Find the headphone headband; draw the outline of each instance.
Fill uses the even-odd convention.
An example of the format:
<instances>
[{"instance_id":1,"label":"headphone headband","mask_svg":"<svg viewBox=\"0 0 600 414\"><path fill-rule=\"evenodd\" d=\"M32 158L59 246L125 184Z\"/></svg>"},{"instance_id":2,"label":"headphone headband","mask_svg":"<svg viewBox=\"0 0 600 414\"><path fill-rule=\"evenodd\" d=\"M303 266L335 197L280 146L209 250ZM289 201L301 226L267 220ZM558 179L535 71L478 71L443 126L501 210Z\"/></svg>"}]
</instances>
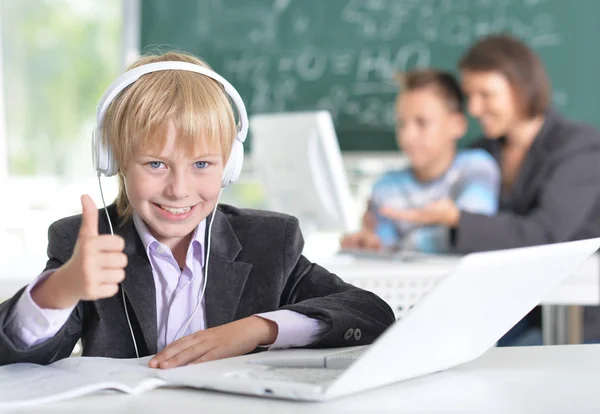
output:
<instances>
[{"instance_id":1,"label":"headphone headband","mask_svg":"<svg viewBox=\"0 0 600 414\"><path fill-rule=\"evenodd\" d=\"M103 143L103 125L106 113L111 103L123 90L136 81L142 76L149 73L166 70L180 70L198 73L211 78L220 83L235 106L238 115L237 134L232 146L229 159L224 169L222 180L223 187L235 182L240 176L243 159L243 143L247 137L249 122L245 106L241 97L235 88L224 78L210 69L193 63L178 61L163 61L141 65L122 74L110 84L104 93L97 107L96 116L96 126L92 135L92 153L95 169L99 175L111 176L117 173L117 165L112 151Z\"/></svg>"},{"instance_id":2,"label":"headphone headband","mask_svg":"<svg viewBox=\"0 0 600 414\"><path fill-rule=\"evenodd\" d=\"M219 82L224 88L226 92L234 103L238 114L238 138L242 143L245 141L248 131L248 119L245 106L241 97L235 88L224 78L215 72L207 68L192 63L179 61L162 61L139 66L124 73L112 82L105 91L97 107L96 119L98 128L102 127L106 112L110 104L120 92L146 74L159 71L170 70L181 70L198 73L209 77Z\"/></svg>"}]
</instances>

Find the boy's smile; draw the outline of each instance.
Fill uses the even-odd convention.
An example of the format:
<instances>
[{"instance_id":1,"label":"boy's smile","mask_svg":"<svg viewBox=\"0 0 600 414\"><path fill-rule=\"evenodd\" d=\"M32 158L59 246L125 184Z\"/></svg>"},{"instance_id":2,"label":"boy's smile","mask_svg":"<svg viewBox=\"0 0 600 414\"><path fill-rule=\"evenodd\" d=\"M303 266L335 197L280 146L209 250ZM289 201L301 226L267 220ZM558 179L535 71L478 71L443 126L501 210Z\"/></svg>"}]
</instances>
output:
<instances>
[{"instance_id":1,"label":"boy's smile","mask_svg":"<svg viewBox=\"0 0 600 414\"><path fill-rule=\"evenodd\" d=\"M160 132L149 136L147 140L156 140L164 144L162 150L158 151L145 148L134 150L131 160L124 172L124 179L130 204L146 224L154 237L160 242L170 247L173 252L182 243L186 243L199 223L211 213L217 203L221 188L223 169L223 159L220 148L206 148L199 139L199 145L195 146L193 154L189 154L178 139L178 131L172 122L168 122ZM149 148L161 147L151 141Z\"/></svg>"},{"instance_id":2,"label":"boy's smile","mask_svg":"<svg viewBox=\"0 0 600 414\"><path fill-rule=\"evenodd\" d=\"M171 220L184 220L188 218L193 214L193 209L197 206L179 207L175 207L154 203L152 203L166 219Z\"/></svg>"}]
</instances>

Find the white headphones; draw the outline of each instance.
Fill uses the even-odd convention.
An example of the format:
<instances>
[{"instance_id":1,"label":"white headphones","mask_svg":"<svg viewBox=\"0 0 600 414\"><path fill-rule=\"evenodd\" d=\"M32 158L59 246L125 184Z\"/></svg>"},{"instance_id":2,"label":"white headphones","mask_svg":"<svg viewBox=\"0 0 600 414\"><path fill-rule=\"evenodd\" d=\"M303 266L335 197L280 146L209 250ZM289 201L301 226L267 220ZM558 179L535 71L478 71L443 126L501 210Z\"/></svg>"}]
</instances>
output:
<instances>
[{"instance_id":1,"label":"white headphones","mask_svg":"<svg viewBox=\"0 0 600 414\"><path fill-rule=\"evenodd\" d=\"M92 134L92 154L94 167L98 175L113 176L119 171L113 153L103 142L103 125L106 112L112 101L118 96L120 92L146 74L158 71L169 70L180 70L198 73L209 77L219 82L223 87L236 107L238 117L237 134L232 146L230 156L224 170L222 180L222 188L233 183L240 177L243 160L243 143L246 138L248 130L248 119L245 106L237 90L224 78L210 69L192 63L177 61L164 61L139 66L124 73L111 83L104 93L97 107L97 113L96 126Z\"/></svg>"}]
</instances>

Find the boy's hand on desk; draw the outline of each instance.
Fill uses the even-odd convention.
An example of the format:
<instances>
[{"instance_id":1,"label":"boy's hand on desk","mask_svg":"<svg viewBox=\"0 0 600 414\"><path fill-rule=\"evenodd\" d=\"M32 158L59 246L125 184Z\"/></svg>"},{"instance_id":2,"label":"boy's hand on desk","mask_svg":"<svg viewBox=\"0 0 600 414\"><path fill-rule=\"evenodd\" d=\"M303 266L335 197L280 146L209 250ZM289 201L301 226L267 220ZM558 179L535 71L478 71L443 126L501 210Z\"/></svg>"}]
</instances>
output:
<instances>
[{"instance_id":1,"label":"boy's hand on desk","mask_svg":"<svg viewBox=\"0 0 600 414\"><path fill-rule=\"evenodd\" d=\"M124 269L127 264L127 256L123 253L124 241L120 236L106 235L99 235L98 228L98 211L92 199L87 195L83 195L81 199L82 205L82 221L78 237L72 257L49 277L34 287L31 293L32 298L40 307L48 309L64 309L73 306L80 300L93 300L110 297L116 294L119 289L119 284L125 277Z\"/></svg>"},{"instance_id":2,"label":"boy's hand on desk","mask_svg":"<svg viewBox=\"0 0 600 414\"><path fill-rule=\"evenodd\" d=\"M452 228L458 226L460 218L460 211L451 199L446 198L434 202L420 209L408 209L400 210L387 207L383 207L379 210L380 214L390 219L400 221L406 221L424 225L431 224L437 224L446 226Z\"/></svg>"},{"instance_id":3,"label":"boy's hand on desk","mask_svg":"<svg viewBox=\"0 0 600 414\"><path fill-rule=\"evenodd\" d=\"M382 245L380 240L376 233L368 229L364 229L356 233L346 235L340 240L340 244L342 249L355 249L377 251L381 249Z\"/></svg>"},{"instance_id":4,"label":"boy's hand on desk","mask_svg":"<svg viewBox=\"0 0 600 414\"><path fill-rule=\"evenodd\" d=\"M182 338L170 344L152 358L149 362L150 368L171 368L189 364L205 362L230 357L242 355L252 351L260 345L267 345L275 342L278 332L277 323L256 316L252 316L234 322L200 331Z\"/></svg>"},{"instance_id":5,"label":"boy's hand on desk","mask_svg":"<svg viewBox=\"0 0 600 414\"><path fill-rule=\"evenodd\" d=\"M363 216L362 222L363 226L363 228L369 230L374 231L377 224L377 220L374 214L370 211L366 211Z\"/></svg>"}]
</instances>

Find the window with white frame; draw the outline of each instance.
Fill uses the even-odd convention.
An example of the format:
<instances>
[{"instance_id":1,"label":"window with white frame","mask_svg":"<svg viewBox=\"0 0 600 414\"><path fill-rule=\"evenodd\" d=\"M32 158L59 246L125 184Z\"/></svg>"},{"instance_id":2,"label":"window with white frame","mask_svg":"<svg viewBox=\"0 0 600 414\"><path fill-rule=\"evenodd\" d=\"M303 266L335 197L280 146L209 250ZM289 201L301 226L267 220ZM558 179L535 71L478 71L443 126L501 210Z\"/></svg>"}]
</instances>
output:
<instances>
[{"instance_id":1,"label":"window with white frame","mask_svg":"<svg viewBox=\"0 0 600 414\"><path fill-rule=\"evenodd\" d=\"M123 45L124 3L130 0L0 0L0 158L0 185L4 194L0 209L0 250L5 258L27 254L43 261L48 224L59 217L80 212L79 199L81 193L89 193L97 202L99 193L91 159L91 133L95 120L96 105L104 89L123 69ZM116 191L114 181L106 180L104 192L109 203Z\"/></svg>"},{"instance_id":2,"label":"window with white frame","mask_svg":"<svg viewBox=\"0 0 600 414\"><path fill-rule=\"evenodd\" d=\"M89 163L82 154L89 155L89 138L94 118L96 104L103 90L120 71L122 53L121 36L122 0L2 0L1 26L2 35L7 171L10 176L58 176L67 177L89 170Z\"/></svg>"}]
</instances>

